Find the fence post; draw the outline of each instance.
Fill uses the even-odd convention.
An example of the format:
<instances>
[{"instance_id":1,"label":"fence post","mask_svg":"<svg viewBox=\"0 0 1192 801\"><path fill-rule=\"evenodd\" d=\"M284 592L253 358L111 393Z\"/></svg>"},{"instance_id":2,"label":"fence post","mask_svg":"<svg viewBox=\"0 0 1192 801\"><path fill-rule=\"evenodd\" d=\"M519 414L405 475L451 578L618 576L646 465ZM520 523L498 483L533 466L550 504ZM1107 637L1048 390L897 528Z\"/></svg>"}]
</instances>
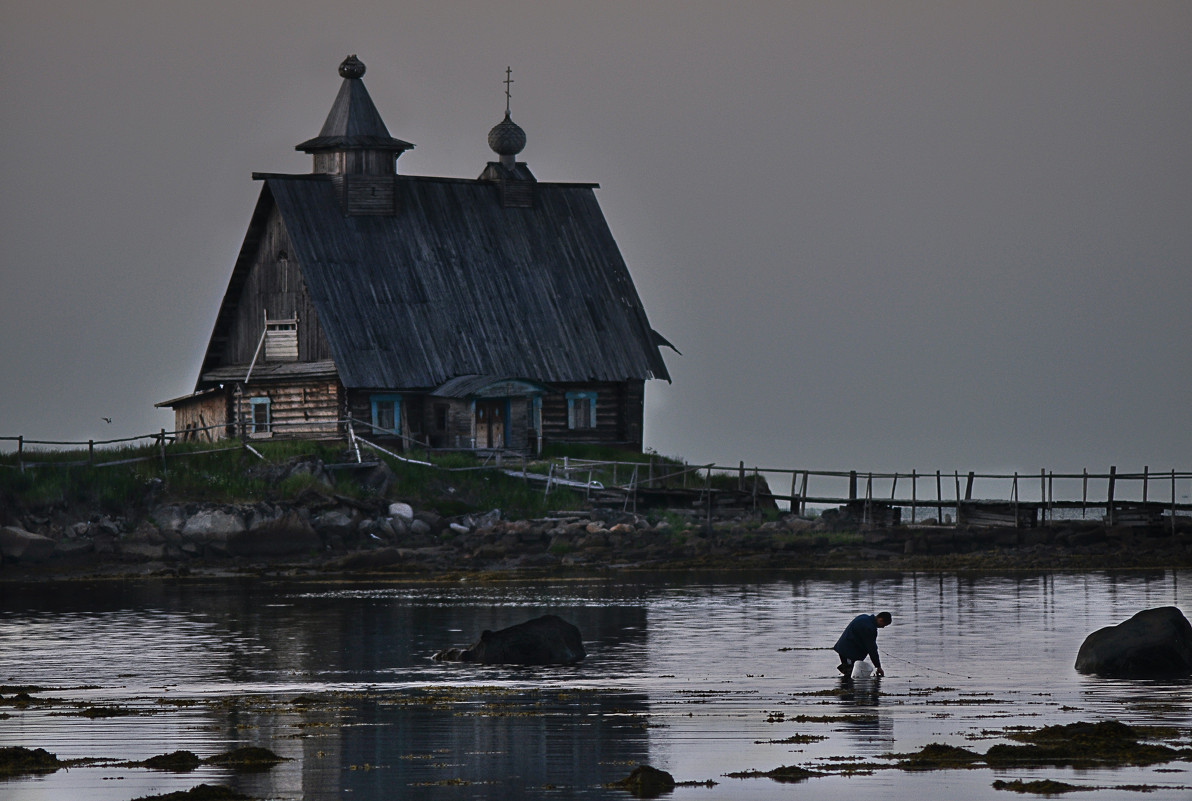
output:
<instances>
[{"instance_id":1,"label":"fence post","mask_svg":"<svg viewBox=\"0 0 1192 801\"><path fill-rule=\"evenodd\" d=\"M23 460L23 435L18 436L18 440L17 459L19 472L23 474L25 472L25 468Z\"/></svg>"},{"instance_id":2,"label":"fence post","mask_svg":"<svg viewBox=\"0 0 1192 801\"><path fill-rule=\"evenodd\" d=\"M959 475L958 471L954 471L956 507L955 508L955 517L954 524L959 527L960 517L960 488Z\"/></svg>"},{"instance_id":3,"label":"fence post","mask_svg":"<svg viewBox=\"0 0 1192 801\"><path fill-rule=\"evenodd\" d=\"M967 477L965 493L965 500L968 501L972 499L972 492L975 476L975 471L969 471Z\"/></svg>"},{"instance_id":4,"label":"fence post","mask_svg":"<svg viewBox=\"0 0 1192 801\"><path fill-rule=\"evenodd\" d=\"M937 486L937 524L941 525L943 524L942 501L942 488L941 471L937 470L936 472Z\"/></svg>"},{"instance_id":5,"label":"fence post","mask_svg":"<svg viewBox=\"0 0 1192 801\"><path fill-rule=\"evenodd\" d=\"M1116 476L1116 466L1111 466L1109 471L1108 486L1106 508L1106 516L1109 526L1115 525L1114 503Z\"/></svg>"},{"instance_id":6,"label":"fence post","mask_svg":"<svg viewBox=\"0 0 1192 801\"><path fill-rule=\"evenodd\" d=\"M799 494L800 498L800 513L802 516L806 516L806 503L808 480L809 471L804 470Z\"/></svg>"},{"instance_id":7,"label":"fence post","mask_svg":"<svg viewBox=\"0 0 1192 801\"><path fill-rule=\"evenodd\" d=\"M94 466L94 440L89 438L88 443L88 466Z\"/></svg>"},{"instance_id":8,"label":"fence post","mask_svg":"<svg viewBox=\"0 0 1192 801\"><path fill-rule=\"evenodd\" d=\"M744 491L745 473L744 461L739 462L738 484L737 488L738 492Z\"/></svg>"},{"instance_id":9,"label":"fence post","mask_svg":"<svg viewBox=\"0 0 1192 801\"><path fill-rule=\"evenodd\" d=\"M896 489L898 477L899 477L897 472L894 472L890 497L891 501L895 500L896 496Z\"/></svg>"},{"instance_id":10,"label":"fence post","mask_svg":"<svg viewBox=\"0 0 1192 801\"><path fill-rule=\"evenodd\" d=\"M1174 537L1176 529L1176 476L1174 468L1171 473L1171 533Z\"/></svg>"},{"instance_id":11,"label":"fence post","mask_svg":"<svg viewBox=\"0 0 1192 801\"><path fill-rule=\"evenodd\" d=\"M654 487L654 468L655 458L651 455L649 462L648 469L648 473L646 485L648 487Z\"/></svg>"},{"instance_id":12,"label":"fence post","mask_svg":"<svg viewBox=\"0 0 1192 801\"><path fill-rule=\"evenodd\" d=\"M911 475L912 481L912 503L911 507L912 513L911 523L914 524L916 522L917 506L917 471L913 470Z\"/></svg>"},{"instance_id":13,"label":"fence post","mask_svg":"<svg viewBox=\"0 0 1192 801\"><path fill-rule=\"evenodd\" d=\"M165 447L166 436L165 435L165 430L163 427L160 431L160 437L159 441L163 478L167 476L166 452Z\"/></svg>"},{"instance_id":14,"label":"fence post","mask_svg":"<svg viewBox=\"0 0 1192 801\"><path fill-rule=\"evenodd\" d=\"M1014 472L1012 487L1012 494L1014 517L1015 522L1014 524L1016 528L1020 526L1019 515L1018 475L1017 471Z\"/></svg>"},{"instance_id":15,"label":"fence post","mask_svg":"<svg viewBox=\"0 0 1192 801\"><path fill-rule=\"evenodd\" d=\"M711 464L706 467L705 492L707 500L706 513L706 526L710 531L712 523L712 506L711 483Z\"/></svg>"},{"instance_id":16,"label":"fence post","mask_svg":"<svg viewBox=\"0 0 1192 801\"><path fill-rule=\"evenodd\" d=\"M855 501L857 497L857 474L855 470L849 472L849 501Z\"/></svg>"},{"instance_id":17,"label":"fence post","mask_svg":"<svg viewBox=\"0 0 1192 801\"><path fill-rule=\"evenodd\" d=\"M1148 501L1149 468L1149 466L1144 466L1143 477L1143 489L1142 500L1144 504Z\"/></svg>"},{"instance_id":18,"label":"fence post","mask_svg":"<svg viewBox=\"0 0 1192 801\"><path fill-rule=\"evenodd\" d=\"M1039 467L1039 510L1043 519L1038 522L1047 523L1047 468Z\"/></svg>"},{"instance_id":19,"label":"fence post","mask_svg":"<svg viewBox=\"0 0 1192 801\"><path fill-rule=\"evenodd\" d=\"M752 504L753 510L756 511L758 507L758 498L759 482L758 469L756 466L753 473Z\"/></svg>"},{"instance_id":20,"label":"fence post","mask_svg":"<svg viewBox=\"0 0 1192 801\"><path fill-rule=\"evenodd\" d=\"M1088 472L1087 468L1083 468L1082 493L1082 519L1086 519L1087 513L1088 481Z\"/></svg>"},{"instance_id":21,"label":"fence post","mask_svg":"<svg viewBox=\"0 0 1192 801\"><path fill-rule=\"evenodd\" d=\"M1050 471L1048 474L1048 480L1047 491L1049 514L1049 520L1054 524L1054 472Z\"/></svg>"}]
</instances>

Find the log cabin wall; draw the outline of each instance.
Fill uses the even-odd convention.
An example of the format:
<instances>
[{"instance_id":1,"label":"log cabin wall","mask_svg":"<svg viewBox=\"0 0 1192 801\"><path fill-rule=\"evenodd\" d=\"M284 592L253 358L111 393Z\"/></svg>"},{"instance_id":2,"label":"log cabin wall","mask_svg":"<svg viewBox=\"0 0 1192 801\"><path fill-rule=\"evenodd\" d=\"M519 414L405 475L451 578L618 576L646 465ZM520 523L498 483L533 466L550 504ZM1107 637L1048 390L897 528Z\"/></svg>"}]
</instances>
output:
<instances>
[{"instance_id":1,"label":"log cabin wall","mask_svg":"<svg viewBox=\"0 0 1192 801\"><path fill-rule=\"evenodd\" d=\"M404 441L382 432L377 432L371 427L372 419L372 400L374 395L388 395L401 394L398 430L402 438L414 436L421 442L423 438L422 433L412 434L410 419L412 396L391 389L378 389L352 389L347 391L345 407L348 415L353 421L354 430L356 434L367 439L378 439L387 441L386 447L392 445L399 450L404 449Z\"/></svg>"},{"instance_id":2,"label":"log cabin wall","mask_svg":"<svg viewBox=\"0 0 1192 801\"><path fill-rule=\"evenodd\" d=\"M270 214L246 280L240 294L225 350L223 363L227 365L248 364L252 361L264 329L264 314L268 313L269 321L297 318L298 361L307 362L331 359L331 354L304 283L301 270L278 212L274 209Z\"/></svg>"},{"instance_id":3,"label":"log cabin wall","mask_svg":"<svg viewBox=\"0 0 1192 801\"><path fill-rule=\"evenodd\" d=\"M226 423L230 420L230 394L226 392L214 392L197 396L174 405L175 422L174 426L179 440L188 441L214 442L228 438Z\"/></svg>"},{"instance_id":4,"label":"log cabin wall","mask_svg":"<svg viewBox=\"0 0 1192 801\"><path fill-rule=\"evenodd\" d=\"M623 445L640 451L642 444L642 423L644 412L644 380L632 380L623 382L556 384L558 392L544 395L542 399L542 423L544 440L548 442L568 442L617 445ZM596 396L596 426L592 428L570 428L567 392L594 392Z\"/></svg>"},{"instance_id":5,"label":"log cabin wall","mask_svg":"<svg viewBox=\"0 0 1192 801\"><path fill-rule=\"evenodd\" d=\"M316 438L341 436L341 427L338 423L343 402L343 390L337 381L309 380L282 383L251 382L243 387L243 394L233 399L233 419L246 425L250 438L254 436L253 398L267 398L269 409L269 431L257 431L255 436L273 438Z\"/></svg>"}]
</instances>

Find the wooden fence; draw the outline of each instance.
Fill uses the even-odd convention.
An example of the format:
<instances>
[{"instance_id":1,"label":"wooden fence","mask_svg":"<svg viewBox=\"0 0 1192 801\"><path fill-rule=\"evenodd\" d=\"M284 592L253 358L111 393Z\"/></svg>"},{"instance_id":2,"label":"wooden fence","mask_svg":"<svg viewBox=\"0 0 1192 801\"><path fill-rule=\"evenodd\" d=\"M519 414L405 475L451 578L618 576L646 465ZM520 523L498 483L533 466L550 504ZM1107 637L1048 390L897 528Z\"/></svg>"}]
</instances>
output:
<instances>
[{"instance_id":1,"label":"wooden fence","mask_svg":"<svg viewBox=\"0 0 1192 801\"><path fill-rule=\"evenodd\" d=\"M412 458L356 433L356 428L371 433L371 424L350 418L326 422L326 439L343 439L358 463L370 451L412 464L445 471L499 470L527 481L543 482L547 493L554 487L570 487L596 500L636 509L639 503L680 506L704 511L710 519L714 509L764 509L781 501L798 515L832 506L843 521L864 525L935 524L1041 526L1094 512L1112 525L1155 525L1167 518L1173 528L1180 513L1192 510L1192 473L1173 470L1162 472L1120 472L1112 465L1106 473L1063 473L1041 469L1039 473L883 472L831 471L737 465L687 465L649 455L641 461L608 461L568 458L551 460L543 473L530 471L525 453L487 449L475 451L482 461L475 467L446 468ZM15 463L0 466L23 471L35 468L85 466L100 468L158 460L166 472L168 459L242 449L264 459L252 444L258 439L241 426L239 439L216 440L203 450L166 449L170 443L197 440L205 430L226 429L224 425L106 440L58 441L0 436L0 443L15 443ZM48 449L85 447L88 457L70 460L37 458ZM386 433L386 437L426 451L422 444ZM118 448L145 450L138 457L111 453ZM787 495L774 489L790 482Z\"/></svg>"}]
</instances>

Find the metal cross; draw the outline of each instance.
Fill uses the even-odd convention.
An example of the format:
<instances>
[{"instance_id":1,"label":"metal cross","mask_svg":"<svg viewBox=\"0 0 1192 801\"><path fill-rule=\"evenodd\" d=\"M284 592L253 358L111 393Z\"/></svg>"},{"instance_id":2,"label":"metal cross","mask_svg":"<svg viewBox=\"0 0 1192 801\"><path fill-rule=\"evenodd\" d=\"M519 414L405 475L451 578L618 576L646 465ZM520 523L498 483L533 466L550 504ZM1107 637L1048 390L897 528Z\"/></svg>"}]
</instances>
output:
<instances>
[{"instance_id":1,"label":"metal cross","mask_svg":"<svg viewBox=\"0 0 1192 801\"><path fill-rule=\"evenodd\" d=\"M510 100L511 96L510 89L510 85L514 82L511 77L511 67L507 67L507 76L504 82L506 86L505 95L506 93L506 114L510 114Z\"/></svg>"}]
</instances>

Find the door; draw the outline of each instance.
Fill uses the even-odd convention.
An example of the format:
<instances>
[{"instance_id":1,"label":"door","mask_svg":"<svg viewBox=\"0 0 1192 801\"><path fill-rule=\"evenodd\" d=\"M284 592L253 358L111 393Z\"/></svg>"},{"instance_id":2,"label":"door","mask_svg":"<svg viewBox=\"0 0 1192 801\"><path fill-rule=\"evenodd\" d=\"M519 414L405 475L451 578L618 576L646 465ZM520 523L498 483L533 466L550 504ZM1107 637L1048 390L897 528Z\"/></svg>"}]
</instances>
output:
<instances>
[{"instance_id":1,"label":"door","mask_svg":"<svg viewBox=\"0 0 1192 801\"><path fill-rule=\"evenodd\" d=\"M502 448L505 444L505 411L507 404L504 399L491 400L485 399L478 399L475 404L477 447L482 448Z\"/></svg>"}]
</instances>

